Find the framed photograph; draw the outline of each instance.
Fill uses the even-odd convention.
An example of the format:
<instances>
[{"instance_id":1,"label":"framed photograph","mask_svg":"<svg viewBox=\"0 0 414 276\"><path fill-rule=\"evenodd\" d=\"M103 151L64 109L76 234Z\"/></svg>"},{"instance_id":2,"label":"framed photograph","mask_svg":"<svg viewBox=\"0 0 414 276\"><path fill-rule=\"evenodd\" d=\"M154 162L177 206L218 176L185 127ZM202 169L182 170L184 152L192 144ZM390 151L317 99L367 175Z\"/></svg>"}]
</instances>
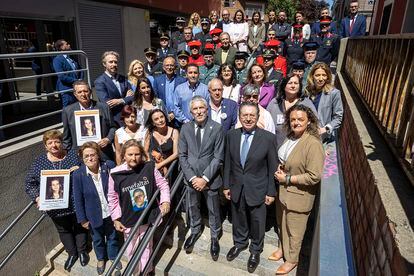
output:
<instances>
[{"instance_id":1,"label":"framed photograph","mask_svg":"<svg viewBox=\"0 0 414 276\"><path fill-rule=\"evenodd\" d=\"M47 211L48 210L61 209L68 208L69 201L70 177L70 170L41 170L40 187L40 203L39 210Z\"/></svg>"},{"instance_id":2,"label":"framed photograph","mask_svg":"<svg viewBox=\"0 0 414 276\"><path fill-rule=\"evenodd\" d=\"M147 207L148 203L147 192L145 188L145 186L143 186L136 189L129 191L131 199L133 211L135 212L142 211Z\"/></svg>"},{"instance_id":3,"label":"framed photograph","mask_svg":"<svg viewBox=\"0 0 414 276\"><path fill-rule=\"evenodd\" d=\"M83 110L79 111L74 111L77 142L78 146L82 145L86 142L92 141L97 142L101 140L101 129L99 117L99 110Z\"/></svg>"}]
</instances>

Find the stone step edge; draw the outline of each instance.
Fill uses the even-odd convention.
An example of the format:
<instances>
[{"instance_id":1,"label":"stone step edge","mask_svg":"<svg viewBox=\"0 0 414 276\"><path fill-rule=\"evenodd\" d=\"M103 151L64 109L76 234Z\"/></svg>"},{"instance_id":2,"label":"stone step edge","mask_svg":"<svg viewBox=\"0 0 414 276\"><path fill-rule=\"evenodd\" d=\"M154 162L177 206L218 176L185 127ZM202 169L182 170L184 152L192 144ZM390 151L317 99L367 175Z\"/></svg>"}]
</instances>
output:
<instances>
[{"instance_id":1,"label":"stone step edge","mask_svg":"<svg viewBox=\"0 0 414 276\"><path fill-rule=\"evenodd\" d=\"M64 247L62 243L60 243L50 251L45 257L46 261L46 265L40 270L39 275L42 276L46 276L50 274L51 272L55 270L54 260L63 252L64 252Z\"/></svg>"}]
</instances>

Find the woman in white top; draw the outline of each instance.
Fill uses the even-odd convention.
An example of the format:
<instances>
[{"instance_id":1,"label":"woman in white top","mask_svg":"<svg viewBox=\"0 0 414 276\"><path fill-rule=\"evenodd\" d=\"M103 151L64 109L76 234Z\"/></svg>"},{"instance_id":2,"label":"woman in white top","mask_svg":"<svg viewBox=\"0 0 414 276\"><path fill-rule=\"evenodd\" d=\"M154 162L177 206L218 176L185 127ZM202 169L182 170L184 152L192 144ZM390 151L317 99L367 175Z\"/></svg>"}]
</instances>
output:
<instances>
[{"instance_id":1,"label":"woman in white top","mask_svg":"<svg viewBox=\"0 0 414 276\"><path fill-rule=\"evenodd\" d=\"M217 11L216 10L212 10L210 13L209 17L210 21L210 31L217 27L218 19L219 19L219 15Z\"/></svg>"},{"instance_id":2,"label":"woman in white top","mask_svg":"<svg viewBox=\"0 0 414 276\"><path fill-rule=\"evenodd\" d=\"M239 10L237 10L234 16L234 20L231 24L229 31L231 41L234 47L241 51L247 52L247 41L249 33L249 29L248 24L245 20L243 11Z\"/></svg>"},{"instance_id":3,"label":"woman in white top","mask_svg":"<svg viewBox=\"0 0 414 276\"><path fill-rule=\"evenodd\" d=\"M310 39L311 31L310 25L306 23L304 22L306 22L304 14L302 11L297 11L295 15L295 23L304 25L303 26L302 31L302 37L305 39ZM291 37L293 38L294 31L292 26L291 32ZM293 26L294 24L291 25Z\"/></svg>"},{"instance_id":4,"label":"woman in white top","mask_svg":"<svg viewBox=\"0 0 414 276\"><path fill-rule=\"evenodd\" d=\"M156 97L153 88L148 78L142 78L137 81L137 88L136 92L134 96L134 101L132 105L137 109L137 123L144 125L147 123L149 112L154 109L160 109L166 112L165 106L162 100Z\"/></svg>"},{"instance_id":5,"label":"woman in white top","mask_svg":"<svg viewBox=\"0 0 414 276\"><path fill-rule=\"evenodd\" d=\"M137 140L143 147L144 145L145 137L147 130L143 124L138 124L136 119L137 109L134 107L129 105L125 105L121 112L121 118L124 122L124 126L116 130L115 135L114 141L116 156L116 164L118 165L122 164L121 153L122 145L127 141L131 139Z\"/></svg>"},{"instance_id":6,"label":"woman in white top","mask_svg":"<svg viewBox=\"0 0 414 276\"><path fill-rule=\"evenodd\" d=\"M239 103L240 95L240 90L241 86L237 82L235 69L232 65L228 64L222 64L219 69L218 74L218 78L222 81L223 85L223 98L226 98L234 101L238 103Z\"/></svg>"}]
</instances>

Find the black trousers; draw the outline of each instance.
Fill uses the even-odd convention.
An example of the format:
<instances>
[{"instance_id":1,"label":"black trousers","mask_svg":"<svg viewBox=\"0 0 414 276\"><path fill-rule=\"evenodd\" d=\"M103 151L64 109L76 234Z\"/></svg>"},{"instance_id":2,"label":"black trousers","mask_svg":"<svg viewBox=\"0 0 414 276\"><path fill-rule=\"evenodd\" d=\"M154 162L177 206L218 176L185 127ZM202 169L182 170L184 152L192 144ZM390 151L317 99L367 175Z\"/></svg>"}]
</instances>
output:
<instances>
[{"instance_id":1,"label":"black trousers","mask_svg":"<svg viewBox=\"0 0 414 276\"><path fill-rule=\"evenodd\" d=\"M254 254L263 252L266 221L266 207L264 203L257 206L248 206L246 202L245 195L243 190L240 196L239 202L235 203L233 201L231 202L233 230L233 237L234 245L239 248L246 247L249 243L249 236L251 240L249 251Z\"/></svg>"},{"instance_id":2,"label":"black trousers","mask_svg":"<svg viewBox=\"0 0 414 276\"><path fill-rule=\"evenodd\" d=\"M80 253L87 252L87 240L88 230L84 228L77 222L75 214L65 216L61 217L57 217L51 218L58 232L60 239L69 255L76 256Z\"/></svg>"}]
</instances>

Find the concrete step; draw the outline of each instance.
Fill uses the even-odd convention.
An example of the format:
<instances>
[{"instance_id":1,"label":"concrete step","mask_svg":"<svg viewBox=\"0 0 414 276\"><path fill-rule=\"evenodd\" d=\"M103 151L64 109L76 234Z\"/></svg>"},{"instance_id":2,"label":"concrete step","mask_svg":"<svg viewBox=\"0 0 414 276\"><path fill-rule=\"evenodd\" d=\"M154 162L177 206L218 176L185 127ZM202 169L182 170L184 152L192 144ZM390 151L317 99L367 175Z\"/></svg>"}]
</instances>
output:
<instances>
[{"instance_id":1,"label":"concrete step","mask_svg":"<svg viewBox=\"0 0 414 276\"><path fill-rule=\"evenodd\" d=\"M223 224L223 235L220 240L220 254L217 262L212 261L210 254L210 231L206 226L198 241L197 241L191 254L187 254L182 248L184 241L191 234L185 227L184 219L178 219L177 225L172 234L167 237L164 242L169 248L160 257L160 262L156 266L157 269L163 269L163 265L168 258L169 249L175 252L176 258L180 257L184 260L194 258L203 260L203 264L206 264L206 270L202 270L202 267L198 268L196 271L205 275L214 275L214 273L210 273L210 269L217 266L221 271L222 269L239 270L247 274L247 262L250 254L248 249L240 253L238 257L231 262L227 261L226 256L228 252L233 245L231 230L232 225L227 220ZM260 263L255 272L258 275L274 275L277 267L283 263L283 260L276 262L268 261L267 258L277 247L277 236L272 229L266 233L264 247L261 257ZM192 270L194 269L189 260L182 265L180 263L177 271L181 271L182 267ZM171 264L171 268L175 268L176 261L167 261ZM296 269L289 274L290 275L296 275ZM225 274L229 276L234 274Z\"/></svg>"}]
</instances>

